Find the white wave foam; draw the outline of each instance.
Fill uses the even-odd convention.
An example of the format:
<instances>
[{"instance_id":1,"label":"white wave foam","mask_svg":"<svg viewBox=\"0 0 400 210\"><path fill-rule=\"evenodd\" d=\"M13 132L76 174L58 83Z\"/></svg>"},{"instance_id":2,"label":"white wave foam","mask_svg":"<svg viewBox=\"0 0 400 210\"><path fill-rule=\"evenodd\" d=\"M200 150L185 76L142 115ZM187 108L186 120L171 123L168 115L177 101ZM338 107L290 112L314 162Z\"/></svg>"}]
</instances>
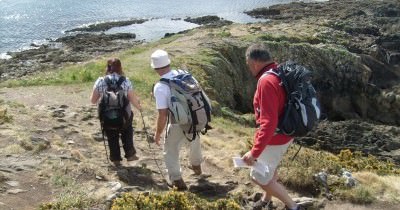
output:
<instances>
[{"instance_id":1,"label":"white wave foam","mask_svg":"<svg viewBox=\"0 0 400 210\"><path fill-rule=\"evenodd\" d=\"M9 15L1 17L2 19L9 20L17 20L24 19L28 18L28 15L26 14L11 14L13 15Z\"/></svg>"},{"instance_id":2,"label":"white wave foam","mask_svg":"<svg viewBox=\"0 0 400 210\"><path fill-rule=\"evenodd\" d=\"M12 58L12 56L11 56L6 53L0 53L0 59L5 59L6 60Z\"/></svg>"}]
</instances>

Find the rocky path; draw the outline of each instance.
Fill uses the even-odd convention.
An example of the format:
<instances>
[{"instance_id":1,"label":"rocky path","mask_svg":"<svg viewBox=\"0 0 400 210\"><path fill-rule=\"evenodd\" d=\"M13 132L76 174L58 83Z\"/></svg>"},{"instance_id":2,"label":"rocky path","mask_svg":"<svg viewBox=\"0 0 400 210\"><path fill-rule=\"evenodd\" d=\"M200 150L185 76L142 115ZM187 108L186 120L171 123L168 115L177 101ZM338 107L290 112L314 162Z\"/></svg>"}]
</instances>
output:
<instances>
[{"instance_id":1,"label":"rocky path","mask_svg":"<svg viewBox=\"0 0 400 210\"><path fill-rule=\"evenodd\" d=\"M7 109L7 115L12 116L12 122L0 125L0 176L0 209L33 209L43 202L49 201L57 195L71 180L65 177L70 177L78 184L89 188L89 192L95 196L112 198L115 193L130 190L138 191L155 190L168 190L164 180L165 168L162 158L162 149L154 144L149 145L143 132L140 114L135 114L135 143L140 160L129 164L124 161L124 167L116 168L107 163L105 150L98 123L96 107L88 103L91 86L72 85L67 86L32 87L26 88L4 88L0 90L1 105ZM210 197L222 197L238 186L238 179L234 179L233 169L219 166L215 161L219 159L215 152L205 148L204 153L205 159L203 167L207 174L201 177L192 176L184 150L182 155L183 177L190 187L189 191ZM154 119L153 113L149 114L144 110L146 124L150 127ZM156 166L154 159L159 163L160 169Z\"/></svg>"}]
</instances>

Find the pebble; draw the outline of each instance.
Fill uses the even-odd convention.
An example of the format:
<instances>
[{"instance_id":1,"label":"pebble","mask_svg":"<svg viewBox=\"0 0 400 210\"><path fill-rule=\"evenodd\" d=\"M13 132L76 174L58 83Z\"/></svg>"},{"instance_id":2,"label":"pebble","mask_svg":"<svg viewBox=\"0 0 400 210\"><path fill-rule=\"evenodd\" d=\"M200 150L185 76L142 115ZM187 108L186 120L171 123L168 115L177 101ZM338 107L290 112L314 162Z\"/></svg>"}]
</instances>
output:
<instances>
[{"instance_id":1,"label":"pebble","mask_svg":"<svg viewBox=\"0 0 400 210\"><path fill-rule=\"evenodd\" d=\"M108 196L107 195L106 201L111 201L118 197L118 195L119 194L115 193L113 194L112 194Z\"/></svg>"},{"instance_id":2,"label":"pebble","mask_svg":"<svg viewBox=\"0 0 400 210\"><path fill-rule=\"evenodd\" d=\"M108 182L106 186L112 189L110 190L114 192L115 192L119 191L122 187L121 183L117 182Z\"/></svg>"},{"instance_id":3,"label":"pebble","mask_svg":"<svg viewBox=\"0 0 400 210\"><path fill-rule=\"evenodd\" d=\"M19 182L15 181L9 181L5 182L5 183L12 187L16 187L19 186Z\"/></svg>"},{"instance_id":4,"label":"pebble","mask_svg":"<svg viewBox=\"0 0 400 210\"><path fill-rule=\"evenodd\" d=\"M74 144L76 143L72 140L70 140L66 142L67 144L72 145L70 144Z\"/></svg>"},{"instance_id":5,"label":"pebble","mask_svg":"<svg viewBox=\"0 0 400 210\"><path fill-rule=\"evenodd\" d=\"M144 191L145 189L139 186L128 186L124 187L120 190L123 192L139 191Z\"/></svg>"},{"instance_id":6,"label":"pebble","mask_svg":"<svg viewBox=\"0 0 400 210\"><path fill-rule=\"evenodd\" d=\"M298 198L294 198L293 200L297 203L303 206L312 206L313 204L316 200L312 198L306 197L302 197Z\"/></svg>"},{"instance_id":7,"label":"pebble","mask_svg":"<svg viewBox=\"0 0 400 210\"><path fill-rule=\"evenodd\" d=\"M8 192L6 193L12 194L16 194L24 192L27 192L27 190L17 189L11 189L6 191Z\"/></svg>"}]
</instances>

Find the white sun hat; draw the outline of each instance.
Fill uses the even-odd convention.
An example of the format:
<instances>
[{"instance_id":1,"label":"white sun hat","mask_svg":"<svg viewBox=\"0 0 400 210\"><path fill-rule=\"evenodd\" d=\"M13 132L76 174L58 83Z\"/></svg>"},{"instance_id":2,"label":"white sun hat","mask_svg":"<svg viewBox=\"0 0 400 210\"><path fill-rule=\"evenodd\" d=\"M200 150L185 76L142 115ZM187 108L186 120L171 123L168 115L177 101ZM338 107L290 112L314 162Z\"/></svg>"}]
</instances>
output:
<instances>
[{"instance_id":1,"label":"white sun hat","mask_svg":"<svg viewBox=\"0 0 400 210\"><path fill-rule=\"evenodd\" d=\"M164 67L170 64L170 60L166 51L162 50L156 50L156 51L152 53L151 58L151 67L155 69Z\"/></svg>"}]
</instances>

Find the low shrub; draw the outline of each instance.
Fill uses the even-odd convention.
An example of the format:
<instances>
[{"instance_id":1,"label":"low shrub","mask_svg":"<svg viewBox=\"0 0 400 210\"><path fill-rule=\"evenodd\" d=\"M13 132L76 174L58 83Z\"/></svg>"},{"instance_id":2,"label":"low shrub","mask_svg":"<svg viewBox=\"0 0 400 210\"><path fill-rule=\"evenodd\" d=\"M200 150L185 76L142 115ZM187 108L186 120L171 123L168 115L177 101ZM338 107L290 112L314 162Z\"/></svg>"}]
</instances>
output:
<instances>
[{"instance_id":1,"label":"low shrub","mask_svg":"<svg viewBox=\"0 0 400 210\"><path fill-rule=\"evenodd\" d=\"M121 198L115 199L112 205L112 210L123 210L127 209L136 210L168 209L185 210L207 210L215 209L228 210L241 209L239 205L235 200L231 199L219 199L215 201L209 201L198 197L194 194L187 192L170 191L165 193L127 193L123 194Z\"/></svg>"}]
</instances>

